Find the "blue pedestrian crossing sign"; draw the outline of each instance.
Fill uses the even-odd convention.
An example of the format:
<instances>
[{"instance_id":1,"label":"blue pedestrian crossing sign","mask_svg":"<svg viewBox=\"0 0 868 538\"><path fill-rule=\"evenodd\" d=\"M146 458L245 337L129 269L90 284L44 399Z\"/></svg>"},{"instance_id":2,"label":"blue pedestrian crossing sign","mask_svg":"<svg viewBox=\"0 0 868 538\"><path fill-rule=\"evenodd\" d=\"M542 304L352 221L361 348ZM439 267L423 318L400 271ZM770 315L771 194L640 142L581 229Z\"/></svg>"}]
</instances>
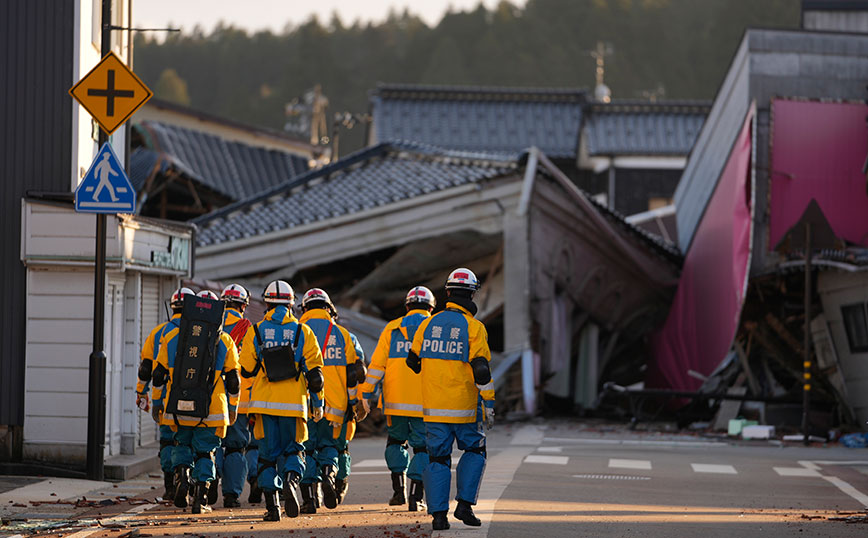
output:
<instances>
[{"instance_id":1,"label":"blue pedestrian crossing sign","mask_svg":"<svg viewBox=\"0 0 868 538\"><path fill-rule=\"evenodd\" d=\"M75 192L75 211L91 213L134 213L136 205L136 193L110 143L106 142L100 149L93 162Z\"/></svg>"}]
</instances>

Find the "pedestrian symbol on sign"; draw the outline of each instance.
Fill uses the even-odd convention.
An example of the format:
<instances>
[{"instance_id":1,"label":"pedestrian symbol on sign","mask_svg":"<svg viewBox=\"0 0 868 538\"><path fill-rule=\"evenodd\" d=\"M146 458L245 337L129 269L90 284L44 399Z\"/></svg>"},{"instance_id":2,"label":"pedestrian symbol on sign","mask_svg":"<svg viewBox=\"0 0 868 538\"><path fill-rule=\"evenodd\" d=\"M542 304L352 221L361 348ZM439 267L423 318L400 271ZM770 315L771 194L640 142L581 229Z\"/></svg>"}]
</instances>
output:
<instances>
[{"instance_id":1,"label":"pedestrian symbol on sign","mask_svg":"<svg viewBox=\"0 0 868 538\"><path fill-rule=\"evenodd\" d=\"M104 213L133 213L135 209L135 192L110 144L106 142L100 150L76 191L75 196L76 211L81 212Z\"/></svg>"}]
</instances>

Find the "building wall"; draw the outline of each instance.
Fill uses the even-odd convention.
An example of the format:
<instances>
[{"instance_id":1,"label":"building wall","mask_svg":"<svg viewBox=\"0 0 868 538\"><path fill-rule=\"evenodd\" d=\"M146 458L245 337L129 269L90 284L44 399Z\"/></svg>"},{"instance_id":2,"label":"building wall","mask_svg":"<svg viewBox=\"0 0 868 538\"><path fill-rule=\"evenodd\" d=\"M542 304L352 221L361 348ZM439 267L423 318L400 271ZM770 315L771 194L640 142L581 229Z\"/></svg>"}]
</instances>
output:
<instances>
[{"instance_id":1,"label":"building wall","mask_svg":"<svg viewBox=\"0 0 868 538\"><path fill-rule=\"evenodd\" d=\"M632 215L650 210L649 203L652 198L663 198L671 200L683 170L651 169L640 169L618 168L615 173L616 180L614 209L624 215Z\"/></svg>"},{"instance_id":2,"label":"building wall","mask_svg":"<svg viewBox=\"0 0 868 538\"><path fill-rule=\"evenodd\" d=\"M25 304L26 273L19 256L21 229L21 199L26 191L69 191L72 129L72 101L66 92L73 84L73 58L69 48L73 42L76 0L10 0L0 3L0 77L4 82L0 97L0 189L0 225L6 239L0 247L0 282L4 283L0 297L0 371L0 424L21 426L24 421Z\"/></svg>"}]
</instances>

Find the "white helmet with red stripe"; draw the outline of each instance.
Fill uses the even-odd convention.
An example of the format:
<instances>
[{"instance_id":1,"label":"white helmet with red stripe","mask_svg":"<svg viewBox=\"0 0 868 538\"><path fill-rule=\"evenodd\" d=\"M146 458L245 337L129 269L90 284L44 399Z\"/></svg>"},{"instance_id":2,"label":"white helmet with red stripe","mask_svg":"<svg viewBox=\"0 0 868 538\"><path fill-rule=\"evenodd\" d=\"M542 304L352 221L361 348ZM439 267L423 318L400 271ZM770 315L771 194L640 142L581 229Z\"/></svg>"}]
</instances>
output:
<instances>
[{"instance_id":1,"label":"white helmet with red stripe","mask_svg":"<svg viewBox=\"0 0 868 538\"><path fill-rule=\"evenodd\" d=\"M221 298L224 302L235 302L247 305L249 304L249 293L244 287L235 283L229 285L222 291Z\"/></svg>"},{"instance_id":2,"label":"white helmet with red stripe","mask_svg":"<svg viewBox=\"0 0 868 538\"><path fill-rule=\"evenodd\" d=\"M479 288L479 282L475 274L470 270L466 268L459 268L450 273L445 285L446 289L464 289L472 291L477 291Z\"/></svg>"},{"instance_id":3,"label":"white helmet with red stripe","mask_svg":"<svg viewBox=\"0 0 868 538\"><path fill-rule=\"evenodd\" d=\"M409 305L412 303L425 303L433 309L436 305L436 300L431 290L424 286L416 286L409 291L405 300L405 305Z\"/></svg>"},{"instance_id":4,"label":"white helmet with red stripe","mask_svg":"<svg viewBox=\"0 0 868 538\"><path fill-rule=\"evenodd\" d=\"M275 280L268 284L268 285L263 293L263 299L266 303L279 304L285 304L292 305L295 299L294 292L291 286L286 282L282 280Z\"/></svg>"},{"instance_id":5,"label":"white helmet with red stripe","mask_svg":"<svg viewBox=\"0 0 868 538\"><path fill-rule=\"evenodd\" d=\"M334 310L334 306L328 294L323 290L319 288L312 288L305 293L302 300L302 308L307 307L311 303L317 301L323 301Z\"/></svg>"},{"instance_id":6,"label":"white helmet with red stripe","mask_svg":"<svg viewBox=\"0 0 868 538\"><path fill-rule=\"evenodd\" d=\"M190 289L186 287L181 287L174 292L170 300L170 304L171 308L176 309L180 309L183 305L183 299L184 295L195 295L195 293Z\"/></svg>"},{"instance_id":7,"label":"white helmet with red stripe","mask_svg":"<svg viewBox=\"0 0 868 538\"><path fill-rule=\"evenodd\" d=\"M196 294L199 297L207 298L215 301L219 300L218 296L213 291L207 290L203 290Z\"/></svg>"}]
</instances>

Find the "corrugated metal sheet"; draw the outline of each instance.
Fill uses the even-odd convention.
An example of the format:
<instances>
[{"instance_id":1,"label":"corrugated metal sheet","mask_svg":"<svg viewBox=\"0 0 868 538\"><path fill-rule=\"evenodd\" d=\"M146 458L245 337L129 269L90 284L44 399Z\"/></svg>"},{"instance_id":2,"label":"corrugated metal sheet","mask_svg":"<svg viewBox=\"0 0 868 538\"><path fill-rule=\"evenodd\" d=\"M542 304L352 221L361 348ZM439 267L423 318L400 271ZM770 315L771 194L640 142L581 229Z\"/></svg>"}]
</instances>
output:
<instances>
[{"instance_id":1,"label":"corrugated metal sheet","mask_svg":"<svg viewBox=\"0 0 868 538\"><path fill-rule=\"evenodd\" d=\"M141 341L143 345L151 330L166 317L161 311L162 305L160 291L160 277L156 275L142 275L141 284L142 288L141 297ZM156 425L149 413L139 410L139 445L150 444L157 436L157 430Z\"/></svg>"},{"instance_id":2,"label":"corrugated metal sheet","mask_svg":"<svg viewBox=\"0 0 868 538\"><path fill-rule=\"evenodd\" d=\"M0 94L0 193L0 228L5 232L0 253L0 282L4 283L0 297L0 385L0 424L23 425L25 310L26 272L20 260L21 200L26 191L69 191L71 172L72 100L67 93L73 82L73 52L74 0L10 0L0 3L0 75L4 87Z\"/></svg>"}]
</instances>

